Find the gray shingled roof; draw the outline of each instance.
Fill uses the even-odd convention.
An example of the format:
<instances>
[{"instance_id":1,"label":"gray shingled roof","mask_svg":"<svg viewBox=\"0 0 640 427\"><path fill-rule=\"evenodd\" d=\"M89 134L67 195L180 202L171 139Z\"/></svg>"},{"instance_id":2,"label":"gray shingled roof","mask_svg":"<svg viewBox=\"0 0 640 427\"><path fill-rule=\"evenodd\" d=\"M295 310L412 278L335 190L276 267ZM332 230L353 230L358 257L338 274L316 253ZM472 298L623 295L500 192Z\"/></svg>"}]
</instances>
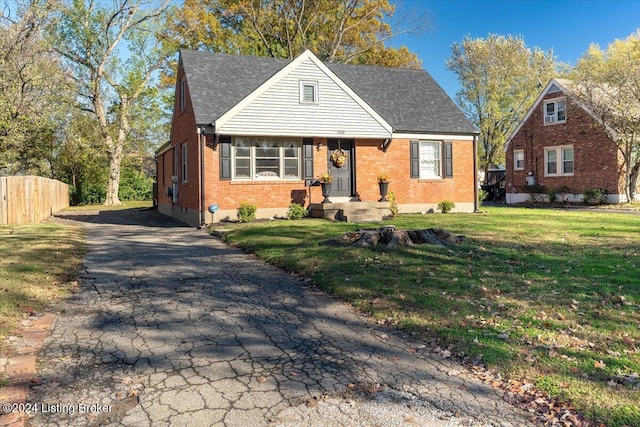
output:
<instances>
[{"instance_id":1,"label":"gray shingled roof","mask_svg":"<svg viewBox=\"0 0 640 427\"><path fill-rule=\"evenodd\" d=\"M396 132L475 133L476 129L445 92L426 71L330 63L325 63L333 72L391 125ZM184 68L195 115L196 124L210 124L229 110L290 62L292 60L181 50L181 58Z\"/></svg>"}]
</instances>

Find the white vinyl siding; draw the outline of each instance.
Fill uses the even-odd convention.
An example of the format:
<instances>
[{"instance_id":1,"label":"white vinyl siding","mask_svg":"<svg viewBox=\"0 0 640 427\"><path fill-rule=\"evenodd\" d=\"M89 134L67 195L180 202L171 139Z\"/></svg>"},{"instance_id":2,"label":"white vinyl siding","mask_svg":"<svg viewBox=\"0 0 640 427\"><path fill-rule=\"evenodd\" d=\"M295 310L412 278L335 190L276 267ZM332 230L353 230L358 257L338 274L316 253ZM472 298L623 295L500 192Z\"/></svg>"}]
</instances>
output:
<instances>
[{"instance_id":1,"label":"white vinyl siding","mask_svg":"<svg viewBox=\"0 0 640 427\"><path fill-rule=\"evenodd\" d=\"M524 170L524 150L514 150L513 152L514 170Z\"/></svg>"},{"instance_id":2,"label":"white vinyl siding","mask_svg":"<svg viewBox=\"0 0 640 427\"><path fill-rule=\"evenodd\" d=\"M233 150L233 178L239 180L269 180L292 179L301 179L301 141L296 139L260 137L253 138L249 137L235 137L232 142Z\"/></svg>"},{"instance_id":3,"label":"white vinyl siding","mask_svg":"<svg viewBox=\"0 0 640 427\"><path fill-rule=\"evenodd\" d=\"M552 147L546 148L544 152L545 164L545 176L550 176L573 175L574 171L574 151L573 146L561 146L559 147Z\"/></svg>"},{"instance_id":4,"label":"white vinyl siding","mask_svg":"<svg viewBox=\"0 0 640 427\"><path fill-rule=\"evenodd\" d=\"M283 135L301 137L312 135L318 137L337 137L388 138L392 135L388 130L311 60L308 58L218 128L217 132L228 135L269 136L279 136ZM315 82L317 103L301 102L301 82Z\"/></svg>"}]
</instances>

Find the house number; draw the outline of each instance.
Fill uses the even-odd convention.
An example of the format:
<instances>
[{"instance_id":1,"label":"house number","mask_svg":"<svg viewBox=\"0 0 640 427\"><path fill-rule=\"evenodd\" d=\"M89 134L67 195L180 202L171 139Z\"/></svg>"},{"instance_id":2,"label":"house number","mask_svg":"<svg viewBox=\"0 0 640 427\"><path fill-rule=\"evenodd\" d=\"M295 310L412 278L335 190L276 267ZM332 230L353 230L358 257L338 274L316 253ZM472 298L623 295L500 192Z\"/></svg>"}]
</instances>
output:
<instances>
[{"instance_id":1,"label":"house number","mask_svg":"<svg viewBox=\"0 0 640 427\"><path fill-rule=\"evenodd\" d=\"M342 135L346 133L345 132L344 130L338 130L337 133L338 134Z\"/></svg>"}]
</instances>

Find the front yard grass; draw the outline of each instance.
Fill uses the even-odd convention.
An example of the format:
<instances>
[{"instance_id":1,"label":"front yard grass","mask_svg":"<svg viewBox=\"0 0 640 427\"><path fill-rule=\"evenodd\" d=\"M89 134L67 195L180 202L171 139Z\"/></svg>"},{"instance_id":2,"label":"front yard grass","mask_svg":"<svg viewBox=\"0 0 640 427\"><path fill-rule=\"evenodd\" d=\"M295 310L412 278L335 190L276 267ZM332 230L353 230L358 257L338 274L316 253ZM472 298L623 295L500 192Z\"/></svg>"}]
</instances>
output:
<instances>
[{"instance_id":1,"label":"front yard grass","mask_svg":"<svg viewBox=\"0 0 640 427\"><path fill-rule=\"evenodd\" d=\"M322 288L350 302L361 311L380 321L385 319L427 340L437 340L438 344L470 359L480 359L490 369L506 378L534 384L551 395L571 403L589 419L612 426L640 426L640 216L612 213L512 208L488 208L486 214L457 214L403 215L385 222L400 229L440 227L467 237L462 245L440 248L430 245L377 249L319 246L319 242L364 226L318 220L281 221L234 225L225 238L231 243L246 248L271 263L309 277Z\"/></svg>"},{"instance_id":2,"label":"front yard grass","mask_svg":"<svg viewBox=\"0 0 640 427\"><path fill-rule=\"evenodd\" d=\"M65 296L73 286L73 282L82 262L82 258L85 251L84 229L80 227L48 223L27 225L0 225L0 351L4 350L2 341L19 323L22 317L44 310L47 306Z\"/></svg>"}]
</instances>

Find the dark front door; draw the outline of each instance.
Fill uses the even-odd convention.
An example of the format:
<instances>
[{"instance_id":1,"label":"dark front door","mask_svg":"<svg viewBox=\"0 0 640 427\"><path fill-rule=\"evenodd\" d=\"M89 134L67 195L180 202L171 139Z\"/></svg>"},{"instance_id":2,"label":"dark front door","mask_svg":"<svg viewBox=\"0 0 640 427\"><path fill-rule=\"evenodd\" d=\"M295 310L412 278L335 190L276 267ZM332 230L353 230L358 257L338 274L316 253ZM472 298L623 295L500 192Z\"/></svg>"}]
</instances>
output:
<instances>
[{"instance_id":1,"label":"dark front door","mask_svg":"<svg viewBox=\"0 0 640 427\"><path fill-rule=\"evenodd\" d=\"M328 169L333 177L331 196L340 197L349 197L353 195L354 179L353 171L355 166L354 157L354 140L350 139L328 139ZM336 149L340 149L346 154L347 158L345 164L338 168L330 158Z\"/></svg>"}]
</instances>

